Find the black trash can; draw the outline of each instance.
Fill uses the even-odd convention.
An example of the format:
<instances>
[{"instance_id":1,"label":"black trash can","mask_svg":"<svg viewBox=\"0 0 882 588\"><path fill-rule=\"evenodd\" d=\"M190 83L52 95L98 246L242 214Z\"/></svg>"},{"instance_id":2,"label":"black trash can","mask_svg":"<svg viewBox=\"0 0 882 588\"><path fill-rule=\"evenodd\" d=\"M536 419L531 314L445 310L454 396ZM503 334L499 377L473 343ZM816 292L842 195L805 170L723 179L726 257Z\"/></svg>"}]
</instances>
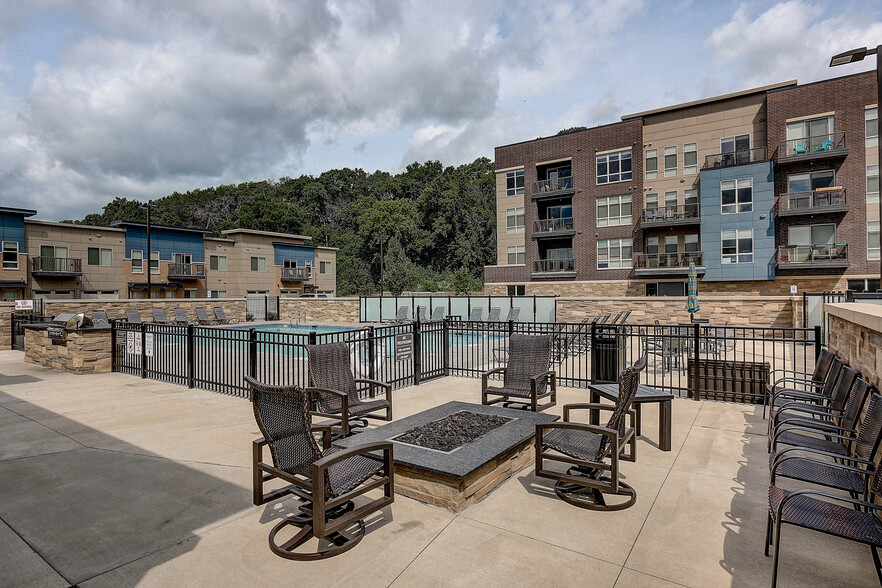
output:
<instances>
[{"instance_id":1,"label":"black trash can","mask_svg":"<svg viewBox=\"0 0 882 588\"><path fill-rule=\"evenodd\" d=\"M617 382L623 364L625 348L624 334L620 333L618 328L613 326L595 325L594 338L592 342L592 350L591 354L592 364L591 378L593 383L613 383Z\"/></svg>"}]
</instances>

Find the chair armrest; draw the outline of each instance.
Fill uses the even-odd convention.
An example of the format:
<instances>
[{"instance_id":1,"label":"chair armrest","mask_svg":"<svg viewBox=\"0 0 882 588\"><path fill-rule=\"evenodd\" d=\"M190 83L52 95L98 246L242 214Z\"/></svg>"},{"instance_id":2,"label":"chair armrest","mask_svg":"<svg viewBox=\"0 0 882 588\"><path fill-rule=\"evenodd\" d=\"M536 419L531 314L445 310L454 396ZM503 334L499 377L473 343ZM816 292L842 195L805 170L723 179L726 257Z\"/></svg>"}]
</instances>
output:
<instances>
[{"instance_id":1,"label":"chair armrest","mask_svg":"<svg viewBox=\"0 0 882 588\"><path fill-rule=\"evenodd\" d=\"M506 367L501 367L499 368L495 368L482 373L481 377L482 387L482 399L487 387L488 379L491 374L498 373L505 373L507 369Z\"/></svg>"},{"instance_id":2,"label":"chair armrest","mask_svg":"<svg viewBox=\"0 0 882 588\"><path fill-rule=\"evenodd\" d=\"M782 500L778 506L776 516L780 522L784 506L787 502L800 496L813 495L820 496L829 499L854 505L865 509L882 510L882 505L832 493L823 490L802 488L791 492L786 496Z\"/></svg>"},{"instance_id":3,"label":"chair armrest","mask_svg":"<svg viewBox=\"0 0 882 588\"><path fill-rule=\"evenodd\" d=\"M388 383L379 381L377 380L365 379L355 379L355 383L366 383L380 387L384 388L391 391L392 385Z\"/></svg>"},{"instance_id":4,"label":"chair armrest","mask_svg":"<svg viewBox=\"0 0 882 588\"><path fill-rule=\"evenodd\" d=\"M391 456L393 449L393 443L386 440L354 446L331 454L318 460L313 463L313 480L317 479L317 472L326 470L329 466L357 455L374 460L379 460L375 455L370 455L371 452L380 451Z\"/></svg>"},{"instance_id":5,"label":"chair armrest","mask_svg":"<svg viewBox=\"0 0 882 588\"><path fill-rule=\"evenodd\" d=\"M616 408L615 405L596 403L572 403L563 405L563 416L564 422L569 422L569 414L571 410L605 410L610 411Z\"/></svg>"},{"instance_id":6,"label":"chair armrest","mask_svg":"<svg viewBox=\"0 0 882 588\"><path fill-rule=\"evenodd\" d=\"M483 371L482 376L488 376L495 373L504 373L507 369L507 367L498 367L500 368L495 368L484 372Z\"/></svg>"},{"instance_id":7,"label":"chair armrest","mask_svg":"<svg viewBox=\"0 0 882 588\"><path fill-rule=\"evenodd\" d=\"M832 461L829 461L815 457L799 455L786 455L785 457L777 456L771 468L770 476L773 480L777 470L780 465L788 461L797 459L820 465L854 473L870 477L875 475L873 471L850 466ZM860 462L865 461L849 458L845 458L851 461ZM790 448L806 451L806 448Z\"/></svg>"},{"instance_id":8,"label":"chair armrest","mask_svg":"<svg viewBox=\"0 0 882 588\"><path fill-rule=\"evenodd\" d=\"M557 428L580 430L606 436L617 441L619 435L618 431L603 426L580 423L564 422L554 422L552 423L544 423L536 425L536 432L538 436L546 430Z\"/></svg>"},{"instance_id":9,"label":"chair armrest","mask_svg":"<svg viewBox=\"0 0 882 588\"><path fill-rule=\"evenodd\" d=\"M322 449L324 450L330 448L332 441L332 429L331 425L311 425L310 428L311 432L322 432Z\"/></svg>"},{"instance_id":10,"label":"chair armrest","mask_svg":"<svg viewBox=\"0 0 882 588\"><path fill-rule=\"evenodd\" d=\"M841 432L850 433L855 433L855 430L837 425L829 421L820 420L797 417L785 419L773 426L773 434L776 438L778 431L790 430L791 427L801 427L819 434L824 434Z\"/></svg>"},{"instance_id":11,"label":"chair armrest","mask_svg":"<svg viewBox=\"0 0 882 588\"><path fill-rule=\"evenodd\" d=\"M844 435L832 432L829 430L820 430L815 427L804 426L800 424L789 424L775 429L772 440L773 445L783 433L789 431L801 431L810 433L821 434L832 440L837 439L846 442L850 442L854 440L853 436ZM849 431L848 429L844 429L842 430Z\"/></svg>"}]
</instances>

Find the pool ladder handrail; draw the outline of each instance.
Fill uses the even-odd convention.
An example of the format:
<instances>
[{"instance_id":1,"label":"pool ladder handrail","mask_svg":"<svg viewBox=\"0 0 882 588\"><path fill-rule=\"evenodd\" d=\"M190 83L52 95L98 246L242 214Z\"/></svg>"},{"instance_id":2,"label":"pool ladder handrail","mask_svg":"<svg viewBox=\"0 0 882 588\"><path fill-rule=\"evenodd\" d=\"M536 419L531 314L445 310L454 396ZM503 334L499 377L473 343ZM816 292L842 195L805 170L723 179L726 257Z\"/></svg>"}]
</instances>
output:
<instances>
[{"instance_id":1,"label":"pool ladder handrail","mask_svg":"<svg viewBox=\"0 0 882 588\"><path fill-rule=\"evenodd\" d=\"M307 312L305 309L295 310L288 322L289 326L300 325L301 321L307 319Z\"/></svg>"}]
</instances>

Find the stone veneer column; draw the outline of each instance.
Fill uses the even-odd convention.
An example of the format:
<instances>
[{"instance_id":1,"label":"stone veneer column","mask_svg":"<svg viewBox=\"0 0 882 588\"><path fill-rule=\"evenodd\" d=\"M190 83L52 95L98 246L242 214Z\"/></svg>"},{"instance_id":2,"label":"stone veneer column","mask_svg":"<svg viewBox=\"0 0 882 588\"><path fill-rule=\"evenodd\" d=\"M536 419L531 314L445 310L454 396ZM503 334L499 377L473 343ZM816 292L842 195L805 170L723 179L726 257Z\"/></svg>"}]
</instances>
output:
<instances>
[{"instance_id":1,"label":"stone veneer column","mask_svg":"<svg viewBox=\"0 0 882 588\"><path fill-rule=\"evenodd\" d=\"M25 335L25 361L74 374L93 374L110 372L112 368L111 330L107 328L65 332L65 342L56 342L49 338L47 328L27 328Z\"/></svg>"},{"instance_id":2,"label":"stone veneer column","mask_svg":"<svg viewBox=\"0 0 882 588\"><path fill-rule=\"evenodd\" d=\"M863 378L872 384L878 389L882 389L882 378L879 373L882 368L882 306L873 304L851 303L824 304L824 309L829 317L829 326L827 334L827 346L851 367L860 371Z\"/></svg>"}]
</instances>

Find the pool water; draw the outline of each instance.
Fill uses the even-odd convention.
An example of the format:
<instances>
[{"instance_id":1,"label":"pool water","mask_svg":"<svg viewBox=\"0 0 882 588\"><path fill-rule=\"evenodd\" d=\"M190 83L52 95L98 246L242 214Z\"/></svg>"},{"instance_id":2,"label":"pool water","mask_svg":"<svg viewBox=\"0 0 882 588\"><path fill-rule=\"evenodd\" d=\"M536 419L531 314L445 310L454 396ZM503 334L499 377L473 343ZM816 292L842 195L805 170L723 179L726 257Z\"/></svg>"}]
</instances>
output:
<instances>
[{"instance_id":1,"label":"pool water","mask_svg":"<svg viewBox=\"0 0 882 588\"><path fill-rule=\"evenodd\" d=\"M261 332L296 334L308 334L311 332L322 334L338 332L348 332L356 329L345 327L329 326L307 325L271 324L262 324L264 325L246 326L235 326L229 328L237 330L250 330L252 327Z\"/></svg>"}]
</instances>

